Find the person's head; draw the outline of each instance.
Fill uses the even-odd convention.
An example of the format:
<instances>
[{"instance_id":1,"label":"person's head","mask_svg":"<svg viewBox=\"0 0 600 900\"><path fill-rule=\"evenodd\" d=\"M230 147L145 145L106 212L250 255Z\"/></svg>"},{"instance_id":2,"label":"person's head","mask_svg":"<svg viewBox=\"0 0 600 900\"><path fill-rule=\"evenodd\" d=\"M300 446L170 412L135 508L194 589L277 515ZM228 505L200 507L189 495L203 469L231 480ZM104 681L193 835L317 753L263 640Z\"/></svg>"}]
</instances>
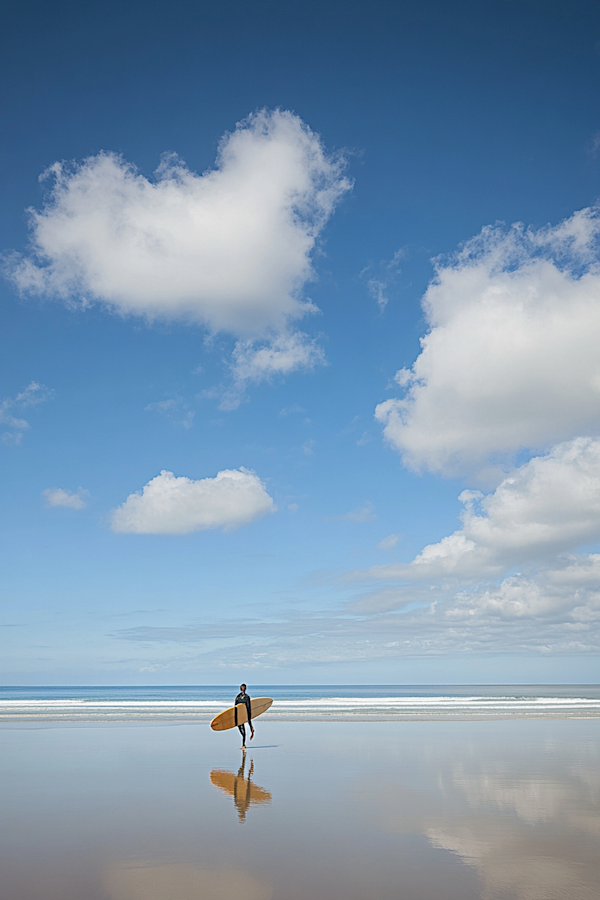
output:
<instances>
[{"instance_id":1,"label":"person's head","mask_svg":"<svg viewBox=\"0 0 600 900\"><path fill-rule=\"evenodd\" d=\"M240 687L240 691L245 692L247 687L246 684L241 684Z\"/></svg>"}]
</instances>

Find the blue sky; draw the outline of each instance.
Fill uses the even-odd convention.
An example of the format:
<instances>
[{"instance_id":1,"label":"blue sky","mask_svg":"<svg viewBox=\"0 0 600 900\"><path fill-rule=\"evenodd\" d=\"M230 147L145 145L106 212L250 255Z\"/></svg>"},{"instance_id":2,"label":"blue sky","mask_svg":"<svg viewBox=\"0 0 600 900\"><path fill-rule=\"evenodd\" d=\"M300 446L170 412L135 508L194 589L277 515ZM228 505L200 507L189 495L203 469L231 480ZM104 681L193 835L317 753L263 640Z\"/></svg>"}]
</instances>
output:
<instances>
[{"instance_id":1,"label":"blue sky","mask_svg":"<svg viewBox=\"0 0 600 900\"><path fill-rule=\"evenodd\" d=\"M31 4L5 11L0 64L4 89L0 224L3 255L1 428L4 484L1 679L6 683L412 683L598 680L600 540L600 215L600 11L595 3L501 2L192 4L176 3Z\"/></svg>"}]
</instances>

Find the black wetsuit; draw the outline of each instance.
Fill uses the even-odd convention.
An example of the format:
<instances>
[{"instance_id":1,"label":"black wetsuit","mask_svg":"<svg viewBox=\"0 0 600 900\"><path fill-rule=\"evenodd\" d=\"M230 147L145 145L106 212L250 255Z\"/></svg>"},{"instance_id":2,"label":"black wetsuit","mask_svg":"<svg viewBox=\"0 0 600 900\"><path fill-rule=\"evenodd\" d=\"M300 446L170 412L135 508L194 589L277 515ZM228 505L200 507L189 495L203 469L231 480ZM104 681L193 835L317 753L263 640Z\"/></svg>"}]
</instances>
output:
<instances>
[{"instance_id":1,"label":"black wetsuit","mask_svg":"<svg viewBox=\"0 0 600 900\"><path fill-rule=\"evenodd\" d=\"M252 732L251 717L251 699L246 692L240 692L235 699L234 706L244 703L246 707L248 719L248 723ZM244 747L245 745L246 733L244 724L239 724L238 728L242 736L242 743Z\"/></svg>"}]
</instances>

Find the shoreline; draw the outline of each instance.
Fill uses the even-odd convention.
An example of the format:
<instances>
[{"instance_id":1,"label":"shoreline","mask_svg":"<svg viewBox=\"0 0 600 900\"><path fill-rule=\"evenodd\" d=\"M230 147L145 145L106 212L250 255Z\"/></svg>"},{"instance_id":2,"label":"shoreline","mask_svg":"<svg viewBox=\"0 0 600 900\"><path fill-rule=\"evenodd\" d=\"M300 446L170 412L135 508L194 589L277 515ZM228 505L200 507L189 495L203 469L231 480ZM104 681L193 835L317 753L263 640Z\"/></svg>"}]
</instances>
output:
<instances>
[{"instance_id":1,"label":"shoreline","mask_svg":"<svg viewBox=\"0 0 600 900\"><path fill-rule=\"evenodd\" d=\"M291 715L286 713L260 720L265 723L282 722L362 722L367 723L404 722L459 722L520 721L593 720L600 719L600 710L586 714L581 711L570 713L565 711L561 713L551 712L546 713L480 714L425 714L399 715L395 714L371 716L362 714L328 715L301 714ZM108 714L101 716L89 714L52 715L35 714L0 716L0 726L14 724L55 724L150 723L187 723L210 724L213 716L175 713L171 715L158 713L156 714L132 714L128 715Z\"/></svg>"}]
</instances>

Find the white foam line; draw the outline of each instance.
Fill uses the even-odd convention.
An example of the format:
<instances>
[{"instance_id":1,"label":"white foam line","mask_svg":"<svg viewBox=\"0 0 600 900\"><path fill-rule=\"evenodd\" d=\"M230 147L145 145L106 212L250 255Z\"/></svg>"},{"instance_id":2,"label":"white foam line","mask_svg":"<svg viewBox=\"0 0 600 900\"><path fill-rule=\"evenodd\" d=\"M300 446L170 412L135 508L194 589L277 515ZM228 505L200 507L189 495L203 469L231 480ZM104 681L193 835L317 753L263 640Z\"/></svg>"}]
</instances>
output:
<instances>
[{"instance_id":1,"label":"white foam line","mask_svg":"<svg viewBox=\"0 0 600 900\"><path fill-rule=\"evenodd\" d=\"M296 700L278 700L274 702L277 708L295 709L300 708L318 709L323 708L374 708L433 707L467 707L480 706L485 708L540 707L600 706L600 699L578 698L508 698L468 697L464 698L441 697L435 698L339 698ZM118 709L222 709L224 701L101 701L71 699L38 701L32 700L0 700L0 709L35 708L51 710L61 708L105 709L113 708Z\"/></svg>"},{"instance_id":2,"label":"white foam line","mask_svg":"<svg viewBox=\"0 0 600 900\"><path fill-rule=\"evenodd\" d=\"M140 707L144 708L167 707L211 707L223 708L223 701L100 701L96 701L84 699L70 699L66 700L4 700L0 701L0 709L4 707L35 707L44 708L81 706L86 708L95 707L113 707L117 708L126 707Z\"/></svg>"},{"instance_id":3,"label":"white foam line","mask_svg":"<svg viewBox=\"0 0 600 900\"><path fill-rule=\"evenodd\" d=\"M470 697L445 696L440 697L326 698L295 700L276 700L269 714L276 716L290 715L304 717L308 715L327 717L334 715L360 716L419 715L515 715L532 714L536 715L584 712L600 714L600 700L587 698L541 697L528 698L507 696L493 698L475 695ZM213 715L223 709L223 700L153 701L127 700L120 701L79 699L62 700L0 700L0 718L14 717L31 718L50 717L116 717L166 717L200 715Z\"/></svg>"}]
</instances>

